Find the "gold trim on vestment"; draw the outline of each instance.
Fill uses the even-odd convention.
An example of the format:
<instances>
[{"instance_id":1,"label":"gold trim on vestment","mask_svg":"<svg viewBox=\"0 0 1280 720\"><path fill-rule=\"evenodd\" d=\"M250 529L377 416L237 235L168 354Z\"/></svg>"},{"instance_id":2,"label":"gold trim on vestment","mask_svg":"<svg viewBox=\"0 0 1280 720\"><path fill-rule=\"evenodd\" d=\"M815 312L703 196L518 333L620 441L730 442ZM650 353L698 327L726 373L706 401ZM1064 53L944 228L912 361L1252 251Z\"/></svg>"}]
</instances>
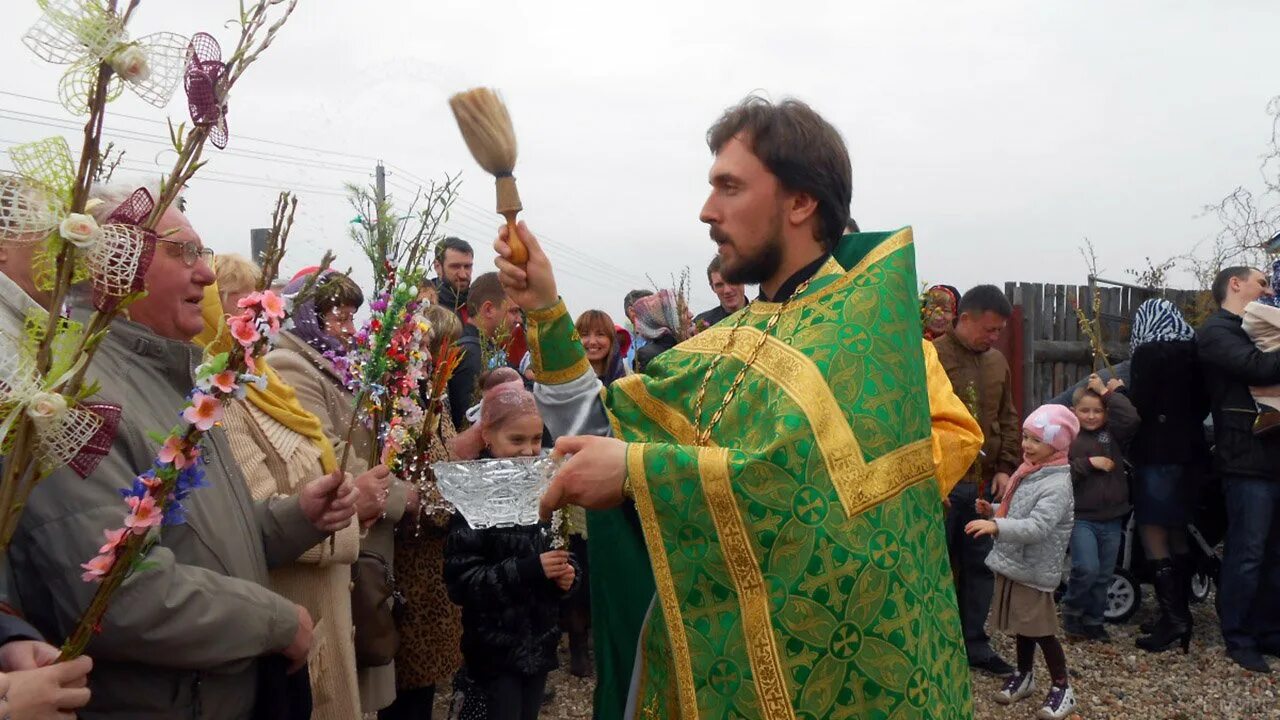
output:
<instances>
[{"instance_id":1,"label":"gold trim on vestment","mask_svg":"<svg viewBox=\"0 0 1280 720\"><path fill-rule=\"evenodd\" d=\"M616 380L614 386L636 405L640 411L674 438L677 444L694 445L696 438L696 430L688 419L680 412L659 400L649 393L642 375L631 375Z\"/></svg>"},{"instance_id":2,"label":"gold trim on vestment","mask_svg":"<svg viewBox=\"0 0 1280 720\"><path fill-rule=\"evenodd\" d=\"M680 603L675 591L675 584L647 480L644 457L645 443L628 443L627 448L627 464L628 478L633 489L636 508L644 531L644 537L651 560L655 584L670 642L671 670L676 679L677 693L682 719L691 720L698 718L696 689L694 685L690 649Z\"/></svg>"},{"instance_id":3,"label":"gold trim on vestment","mask_svg":"<svg viewBox=\"0 0 1280 720\"><path fill-rule=\"evenodd\" d=\"M548 323L557 319L562 315L568 315L567 307L562 298L558 297L555 303L544 308L526 311L526 316L530 324L535 323Z\"/></svg>"},{"instance_id":4,"label":"gold trim on vestment","mask_svg":"<svg viewBox=\"0 0 1280 720\"><path fill-rule=\"evenodd\" d=\"M926 474L933 472L931 440L927 438L902 447L868 464L863 456L859 443L820 370L805 354L773 337L767 337L751 368L782 389L804 414L811 428L836 492L849 518L895 494L912 479L918 479L917 469L923 468ZM730 337L735 331L743 336L728 351L744 364L761 337L762 331L753 327L744 326L737 329L717 327L700 333L679 346L679 350L702 354L718 354L724 351Z\"/></svg>"},{"instance_id":5,"label":"gold trim on vestment","mask_svg":"<svg viewBox=\"0 0 1280 720\"><path fill-rule=\"evenodd\" d=\"M728 453L725 449L709 449L699 451L699 471L703 491L719 540L721 552L734 583L742 613L742 624L746 651L751 668L762 718L769 720L794 720L795 716L771 618L769 593L746 526L741 515L729 477Z\"/></svg>"},{"instance_id":6,"label":"gold trim on vestment","mask_svg":"<svg viewBox=\"0 0 1280 720\"><path fill-rule=\"evenodd\" d=\"M913 244L912 228L908 227L898 231L875 246L850 270L844 271L833 257L818 272L824 275L831 263L836 263L837 271L844 274L841 278L825 286L816 288L813 292L791 299L787 312L809 305L830 294L840 290L851 284L872 265L882 261L890 255ZM755 301L746 306L746 311L754 315L767 315L777 310L781 304L769 302Z\"/></svg>"},{"instance_id":7,"label":"gold trim on vestment","mask_svg":"<svg viewBox=\"0 0 1280 720\"><path fill-rule=\"evenodd\" d=\"M529 313L530 320L526 327L526 344L531 356L531 367L536 381L545 385L558 385L567 383L580 377L590 370L590 365L584 353L571 367L556 371L547 371L544 365L539 328L542 324L551 322L568 313L562 301L550 308ZM541 316L536 322L534 318L539 312Z\"/></svg>"}]
</instances>

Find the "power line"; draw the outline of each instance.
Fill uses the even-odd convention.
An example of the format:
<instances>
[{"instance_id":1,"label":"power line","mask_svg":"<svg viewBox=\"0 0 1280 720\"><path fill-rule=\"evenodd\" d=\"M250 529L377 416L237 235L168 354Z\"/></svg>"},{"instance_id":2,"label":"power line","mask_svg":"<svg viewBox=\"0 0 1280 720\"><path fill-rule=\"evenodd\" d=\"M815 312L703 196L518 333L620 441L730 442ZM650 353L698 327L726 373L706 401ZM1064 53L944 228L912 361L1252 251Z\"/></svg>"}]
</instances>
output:
<instances>
[{"instance_id":1,"label":"power line","mask_svg":"<svg viewBox=\"0 0 1280 720\"><path fill-rule=\"evenodd\" d=\"M377 161L373 157L338 151L328 150L274 140L253 137L237 133L234 137L241 140L247 140L267 144L318 153L331 155L372 162ZM61 107L61 103L43 98L21 94L10 91L0 90L0 95L4 95ZM150 118L119 113L113 111L110 115L114 117L119 117L163 126L167 126L166 122Z\"/></svg>"},{"instance_id":2,"label":"power line","mask_svg":"<svg viewBox=\"0 0 1280 720\"><path fill-rule=\"evenodd\" d=\"M340 165L286 155L236 149L226 149L218 151L220 155L239 157L267 162L287 161L301 167L339 172L367 172L367 168L354 166ZM8 109L0 109L0 119L45 126L50 126L73 131L83 129L74 121L40 114ZM172 144L169 138L133 130L126 130L113 127L104 127L104 134L109 139L114 136L119 136L125 139L171 148ZM10 115L17 117L4 117Z\"/></svg>"},{"instance_id":3,"label":"power line","mask_svg":"<svg viewBox=\"0 0 1280 720\"><path fill-rule=\"evenodd\" d=\"M559 242L545 234L539 233L538 240L552 247L559 247L562 251L582 258L584 263L595 266L596 270L615 275L628 276L634 279L639 279L639 276L627 270L602 260L593 255L564 243ZM421 178L400 167L388 164L389 168L423 185L428 185ZM458 203L480 213L490 213L487 209L459 197Z\"/></svg>"},{"instance_id":4,"label":"power line","mask_svg":"<svg viewBox=\"0 0 1280 720\"><path fill-rule=\"evenodd\" d=\"M297 168L347 172L367 173L367 168L336 164L288 155L238 149L220 150L220 155L276 163L284 161ZM543 235L539 239L555 250L554 255L581 266L583 272L617 275L639 280L639 276ZM81 130L81 126L74 120L18 110L0 109L0 119L73 131ZM232 185L239 184L268 189L280 189L278 182L269 178L206 170L198 177L209 181ZM170 139L140 131L106 127L105 135L167 148L172 147ZM373 161L372 157L246 136L237 134L238 138L311 152ZM459 198L455 208L471 221L483 226L492 220L483 207ZM302 191L334 197L346 197L345 193L297 183L287 184ZM57 102L0 89L0 94L61 107ZM614 289L602 282L561 266L565 274L607 289ZM114 116L168 127L167 123L153 119L113 112ZM152 167L139 167L132 163L121 163L122 168L137 172L150 172L154 169L165 170L158 162ZM387 166L425 187L430 185L416 175L394 165ZM408 188L398 187L408 193Z\"/></svg>"}]
</instances>

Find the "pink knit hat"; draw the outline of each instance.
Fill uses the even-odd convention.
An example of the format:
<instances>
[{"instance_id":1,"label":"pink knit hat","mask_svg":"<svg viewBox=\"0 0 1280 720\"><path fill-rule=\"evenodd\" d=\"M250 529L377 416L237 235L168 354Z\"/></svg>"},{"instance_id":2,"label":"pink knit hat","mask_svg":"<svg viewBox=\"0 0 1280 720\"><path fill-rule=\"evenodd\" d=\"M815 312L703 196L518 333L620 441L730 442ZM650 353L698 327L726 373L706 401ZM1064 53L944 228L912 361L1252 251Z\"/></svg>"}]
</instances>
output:
<instances>
[{"instance_id":1,"label":"pink knit hat","mask_svg":"<svg viewBox=\"0 0 1280 720\"><path fill-rule=\"evenodd\" d=\"M1078 435L1080 430L1079 422L1073 411L1065 406L1054 404L1046 404L1032 412L1023 426L1024 431L1061 452L1068 451L1072 443Z\"/></svg>"}]
</instances>

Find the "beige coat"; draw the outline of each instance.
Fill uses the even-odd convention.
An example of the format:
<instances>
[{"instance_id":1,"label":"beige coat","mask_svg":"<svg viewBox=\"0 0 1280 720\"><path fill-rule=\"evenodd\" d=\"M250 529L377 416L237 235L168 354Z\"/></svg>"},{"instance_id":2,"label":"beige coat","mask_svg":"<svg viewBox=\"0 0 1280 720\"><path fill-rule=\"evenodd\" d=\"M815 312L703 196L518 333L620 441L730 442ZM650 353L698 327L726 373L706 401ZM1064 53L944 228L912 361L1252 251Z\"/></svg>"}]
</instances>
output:
<instances>
[{"instance_id":1,"label":"beige coat","mask_svg":"<svg viewBox=\"0 0 1280 720\"><path fill-rule=\"evenodd\" d=\"M307 608L315 624L314 643L309 664L313 698L313 720L350 720L360 714L351 614L351 564L355 562L359 547L359 528L355 523L303 553L298 561L270 571L270 589ZM244 474L254 500L294 496L302 485L321 475L320 451L313 441L275 420L246 399L229 405L224 420L231 449Z\"/></svg>"},{"instance_id":2,"label":"beige coat","mask_svg":"<svg viewBox=\"0 0 1280 720\"><path fill-rule=\"evenodd\" d=\"M258 657L279 652L291 643L298 627L295 603L267 589L268 569L290 563L325 537L308 523L295 497L254 502L220 428L213 428L203 440L207 484L184 501L187 523L164 528L160 543L148 554L153 567L133 574L121 588L87 652L96 660L90 679L92 701L78 716L85 719L170 720L188 719L246 720L255 704ZM123 419L109 455L86 480L63 467L35 489L9 551L15 592L33 624L55 644L70 633L98 586L82 581L80 564L96 555L106 529L120 527L127 509L119 493L153 464L158 445L147 433L171 430L190 390L201 351L192 344L161 338L139 324L117 319L90 369L90 378L101 384L100 399L124 406Z\"/></svg>"},{"instance_id":3,"label":"beige coat","mask_svg":"<svg viewBox=\"0 0 1280 720\"><path fill-rule=\"evenodd\" d=\"M341 460L343 444L354 410L354 397L341 383L328 360L293 334L287 332L281 334L276 346L267 356L268 362L285 381L293 387L302 406L319 417ZM361 542L360 550L380 554L389 564L394 562L394 527L405 513L408 487L405 483L394 481L386 505L385 515L367 533ZM362 708L366 713L382 710L394 701L396 694L394 661L381 666L357 668ZM373 439L369 430L358 423L352 438L347 470L354 475L362 474L369 466L370 449Z\"/></svg>"}]
</instances>

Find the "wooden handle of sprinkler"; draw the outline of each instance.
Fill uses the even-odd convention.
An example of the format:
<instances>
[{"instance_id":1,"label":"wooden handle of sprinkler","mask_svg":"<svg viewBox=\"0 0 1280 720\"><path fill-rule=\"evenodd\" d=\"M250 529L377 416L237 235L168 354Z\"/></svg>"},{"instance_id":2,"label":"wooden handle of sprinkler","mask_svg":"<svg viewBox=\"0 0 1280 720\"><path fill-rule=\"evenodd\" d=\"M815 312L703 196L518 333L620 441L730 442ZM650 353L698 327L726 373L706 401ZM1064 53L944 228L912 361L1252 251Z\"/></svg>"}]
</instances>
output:
<instances>
[{"instance_id":1,"label":"wooden handle of sprinkler","mask_svg":"<svg viewBox=\"0 0 1280 720\"><path fill-rule=\"evenodd\" d=\"M517 212L504 213L507 221L508 233L507 242L510 248L511 252L509 260L514 264L519 265L525 265L528 261L529 257L527 247L519 237L516 218Z\"/></svg>"},{"instance_id":2,"label":"wooden handle of sprinkler","mask_svg":"<svg viewBox=\"0 0 1280 720\"><path fill-rule=\"evenodd\" d=\"M508 173L496 177L496 186L497 212L506 218L509 232L507 241L512 253L508 260L514 264L524 266L528 261L528 250L518 234L516 216L523 209L514 177Z\"/></svg>"}]
</instances>

